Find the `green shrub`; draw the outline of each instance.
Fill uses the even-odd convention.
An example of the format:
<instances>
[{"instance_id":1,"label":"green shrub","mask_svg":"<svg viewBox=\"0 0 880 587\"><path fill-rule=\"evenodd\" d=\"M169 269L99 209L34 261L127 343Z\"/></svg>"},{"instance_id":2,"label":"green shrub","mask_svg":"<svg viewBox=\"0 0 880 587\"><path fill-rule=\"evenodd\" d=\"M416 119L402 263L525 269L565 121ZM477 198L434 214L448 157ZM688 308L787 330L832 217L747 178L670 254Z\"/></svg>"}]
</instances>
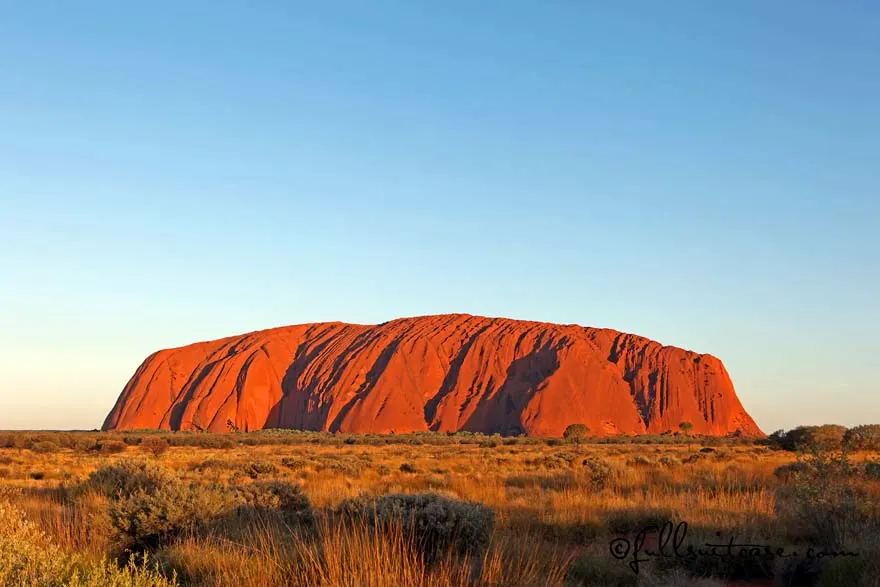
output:
<instances>
[{"instance_id":1,"label":"green shrub","mask_svg":"<svg viewBox=\"0 0 880 587\"><path fill-rule=\"evenodd\" d=\"M342 503L337 511L345 518L359 517L374 525L398 524L408 537L413 541L428 562L432 562L445 555L450 549L458 553L479 556L486 550L494 527L495 517L493 510L484 504L460 501L434 494L393 494L382 496L374 501L348 500Z\"/></svg>"},{"instance_id":2,"label":"green shrub","mask_svg":"<svg viewBox=\"0 0 880 587\"><path fill-rule=\"evenodd\" d=\"M89 486L100 493L110 498L126 498L137 492L153 493L163 486L178 481L176 477L168 471L154 463L143 460L133 460L125 459L102 467L91 473L87 481Z\"/></svg>"},{"instance_id":3,"label":"green shrub","mask_svg":"<svg viewBox=\"0 0 880 587\"><path fill-rule=\"evenodd\" d=\"M880 480L880 462L869 462L865 464L865 475L868 479L876 481Z\"/></svg>"},{"instance_id":4,"label":"green shrub","mask_svg":"<svg viewBox=\"0 0 880 587\"><path fill-rule=\"evenodd\" d=\"M418 468L414 465L410 463L404 463L400 465L399 470L404 473L418 473Z\"/></svg>"}]
</instances>

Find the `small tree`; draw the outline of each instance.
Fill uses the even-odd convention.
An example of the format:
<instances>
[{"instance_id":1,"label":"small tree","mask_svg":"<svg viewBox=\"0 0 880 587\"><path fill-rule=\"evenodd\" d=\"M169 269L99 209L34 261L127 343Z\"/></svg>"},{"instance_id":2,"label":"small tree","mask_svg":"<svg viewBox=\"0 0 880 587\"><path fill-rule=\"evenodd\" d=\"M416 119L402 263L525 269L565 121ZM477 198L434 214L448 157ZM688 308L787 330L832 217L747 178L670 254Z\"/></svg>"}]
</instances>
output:
<instances>
[{"instance_id":1,"label":"small tree","mask_svg":"<svg viewBox=\"0 0 880 587\"><path fill-rule=\"evenodd\" d=\"M151 453L154 457L158 458L162 455L169 449L169 445L164 439L156 437L148 437L143 440L140 445L141 450Z\"/></svg>"},{"instance_id":2,"label":"small tree","mask_svg":"<svg viewBox=\"0 0 880 587\"><path fill-rule=\"evenodd\" d=\"M590 433L590 429L584 424L572 424L567 426L563 433L563 437L567 440L571 440L578 442Z\"/></svg>"},{"instance_id":3,"label":"small tree","mask_svg":"<svg viewBox=\"0 0 880 587\"><path fill-rule=\"evenodd\" d=\"M686 435L688 435L693 428L693 424L688 421L684 421L680 423L679 427L682 432Z\"/></svg>"}]
</instances>

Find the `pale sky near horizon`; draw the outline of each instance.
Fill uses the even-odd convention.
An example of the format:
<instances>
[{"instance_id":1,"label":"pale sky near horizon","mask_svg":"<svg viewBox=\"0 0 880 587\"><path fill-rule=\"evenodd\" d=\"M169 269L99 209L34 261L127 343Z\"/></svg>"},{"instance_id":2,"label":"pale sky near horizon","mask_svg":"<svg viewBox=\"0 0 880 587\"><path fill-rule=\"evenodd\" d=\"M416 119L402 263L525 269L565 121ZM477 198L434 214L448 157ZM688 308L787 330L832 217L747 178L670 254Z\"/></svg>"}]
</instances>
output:
<instances>
[{"instance_id":1,"label":"pale sky near horizon","mask_svg":"<svg viewBox=\"0 0 880 587\"><path fill-rule=\"evenodd\" d=\"M778 1L441 2L16 2L0 4L0 429L92 429L100 424L140 362L153 350L280 325L331 320L376 324L396 317L456 312L608 327L721 357L746 408L765 432L797 425L880 423L880 386L876 373L880 311L880 6L871 2Z\"/></svg>"}]
</instances>

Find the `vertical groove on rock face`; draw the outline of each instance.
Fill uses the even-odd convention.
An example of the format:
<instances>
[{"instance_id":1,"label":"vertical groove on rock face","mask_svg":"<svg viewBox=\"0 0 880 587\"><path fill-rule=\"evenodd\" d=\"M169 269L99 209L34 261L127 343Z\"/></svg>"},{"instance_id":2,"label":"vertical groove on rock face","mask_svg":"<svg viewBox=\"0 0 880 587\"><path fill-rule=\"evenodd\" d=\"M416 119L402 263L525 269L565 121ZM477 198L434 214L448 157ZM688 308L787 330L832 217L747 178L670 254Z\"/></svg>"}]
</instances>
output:
<instances>
[{"instance_id":1,"label":"vertical groove on rock face","mask_svg":"<svg viewBox=\"0 0 880 587\"><path fill-rule=\"evenodd\" d=\"M154 353L137 369L104 422L104 429L152 428L225 430L230 422L243 431L271 427L352 432L404 432L424 430L459 430L558 435L571 423L585 423L597 434L635 434L676 429L682 421L690 421L696 434L763 434L740 404L723 364L716 358L673 347L665 347L646 338L604 329L453 314L393 320L376 326L324 323L277 328Z\"/></svg>"}]
</instances>

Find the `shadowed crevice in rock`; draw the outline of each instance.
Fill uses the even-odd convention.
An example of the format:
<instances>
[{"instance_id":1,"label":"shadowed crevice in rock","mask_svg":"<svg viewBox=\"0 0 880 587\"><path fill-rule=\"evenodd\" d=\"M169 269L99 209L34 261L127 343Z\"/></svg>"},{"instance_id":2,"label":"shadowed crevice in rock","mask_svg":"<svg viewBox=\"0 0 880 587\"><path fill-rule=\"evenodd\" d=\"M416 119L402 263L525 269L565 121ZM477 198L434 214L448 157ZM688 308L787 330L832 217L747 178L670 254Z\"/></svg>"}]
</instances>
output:
<instances>
[{"instance_id":1,"label":"shadowed crevice in rock","mask_svg":"<svg viewBox=\"0 0 880 587\"><path fill-rule=\"evenodd\" d=\"M507 377L496 393L491 389L479 397L479 401L473 413L464 424L463 430L477 432L508 434L513 434L524 429L520 415L523 409L542 384L559 369L558 350L548 342L528 354L512 362L507 371ZM491 430L482 430L483 424L486 420L495 422L495 427Z\"/></svg>"},{"instance_id":2,"label":"shadowed crevice in rock","mask_svg":"<svg viewBox=\"0 0 880 587\"><path fill-rule=\"evenodd\" d=\"M440 422L435 421L438 407L444 399L457 387L459 375L462 365L468 356L470 350L476 342L479 336L491 326L488 324L481 328L475 333L468 338L451 364L438 393L432 399L426 403L424 410L425 420L431 430L438 430L440 426Z\"/></svg>"}]
</instances>

